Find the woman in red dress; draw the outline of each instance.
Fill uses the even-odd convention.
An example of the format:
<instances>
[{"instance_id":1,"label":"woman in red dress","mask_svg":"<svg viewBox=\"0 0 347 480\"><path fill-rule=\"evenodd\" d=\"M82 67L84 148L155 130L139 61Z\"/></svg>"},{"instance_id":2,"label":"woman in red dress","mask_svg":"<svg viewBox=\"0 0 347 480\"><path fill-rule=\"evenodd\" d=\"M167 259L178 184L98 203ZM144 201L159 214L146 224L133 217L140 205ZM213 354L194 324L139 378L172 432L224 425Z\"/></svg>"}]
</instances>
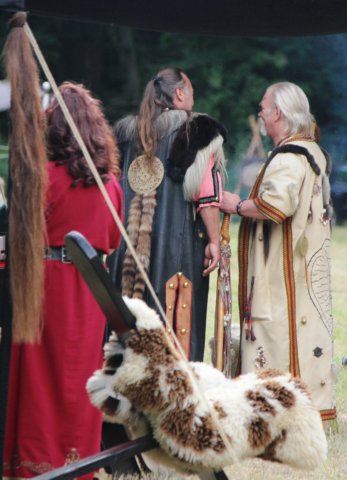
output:
<instances>
[{"instance_id":1,"label":"woman in red dress","mask_svg":"<svg viewBox=\"0 0 347 480\"><path fill-rule=\"evenodd\" d=\"M85 389L86 382L92 373L102 365L102 349L105 327L105 318L86 284L73 264L65 261L64 235L72 230L77 230L85 236L96 250L107 255L119 246L120 234L112 216L56 100L55 99L47 111L48 172L49 182L46 211L47 246L45 257L45 293L43 330L40 344L13 344L11 362L4 467L4 478L29 478L100 451L102 421L100 412L91 405ZM99 103L83 86L66 82L59 88L118 213L122 217L123 203L122 193L117 179L119 175L118 152L111 129L102 112ZM82 478L93 478L91 473Z\"/></svg>"}]
</instances>

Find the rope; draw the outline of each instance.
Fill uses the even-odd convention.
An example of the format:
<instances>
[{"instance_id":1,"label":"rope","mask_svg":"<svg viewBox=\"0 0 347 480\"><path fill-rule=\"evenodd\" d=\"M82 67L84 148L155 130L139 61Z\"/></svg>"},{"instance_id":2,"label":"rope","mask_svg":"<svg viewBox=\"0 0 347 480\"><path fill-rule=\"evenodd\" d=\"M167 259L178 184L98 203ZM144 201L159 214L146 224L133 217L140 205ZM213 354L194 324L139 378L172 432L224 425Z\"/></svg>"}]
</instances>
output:
<instances>
[{"instance_id":1,"label":"rope","mask_svg":"<svg viewBox=\"0 0 347 480\"><path fill-rule=\"evenodd\" d=\"M85 145L73 119L64 101L56 83L45 60L33 34L27 23L24 26L25 31L28 36L33 49L50 85L63 112L67 122L79 146L80 147L88 165L101 192L105 201L108 206L117 226L122 234L128 247L135 259L137 266L144 278L147 287L151 293L156 304L161 314L165 319L165 314L146 273L141 263L138 258L125 229L109 196L102 180Z\"/></svg>"},{"instance_id":2,"label":"rope","mask_svg":"<svg viewBox=\"0 0 347 480\"><path fill-rule=\"evenodd\" d=\"M23 28L28 37L35 54L44 73L62 110L68 124L80 148L109 209L124 239L126 244L134 258L137 266L143 277L146 285L151 294L167 328L169 327L169 322L150 281L139 259L124 227L115 209L99 174L70 113L64 101L52 74L36 40L28 24L26 22ZM190 366L183 350L174 332L170 329L172 335L175 340L177 349L186 365L191 382L195 386L201 400L210 413L213 421L225 445L231 456L233 456L230 442L221 426L216 413L207 402L204 395L197 384ZM172 343L168 334L165 333L170 345Z\"/></svg>"}]
</instances>

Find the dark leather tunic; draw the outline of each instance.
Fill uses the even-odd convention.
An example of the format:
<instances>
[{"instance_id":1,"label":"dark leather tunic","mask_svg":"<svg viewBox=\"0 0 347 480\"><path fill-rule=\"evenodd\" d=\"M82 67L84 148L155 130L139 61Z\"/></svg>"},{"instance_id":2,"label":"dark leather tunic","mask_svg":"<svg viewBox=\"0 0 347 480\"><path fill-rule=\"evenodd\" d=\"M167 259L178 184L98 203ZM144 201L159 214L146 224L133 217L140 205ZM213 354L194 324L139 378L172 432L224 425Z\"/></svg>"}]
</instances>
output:
<instances>
[{"instance_id":1,"label":"dark leather tunic","mask_svg":"<svg viewBox=\"0 0 347 480\"><path fill-rule=\"evenodd\" d=\"M157 190L157 205L153 221L149 278L160 300L165 312L165 284L176 272L182 272L192 283L192 313L190 352L190 360L202 361L204 351L207 303L208 297L209 277L202 277L204 252L207 241L206 229L199 214L194 219L194 208L193 204L184 200L183 195L182 183L173 181L167 174L170 149L180 127L186 118L185 112L180 111L181 117L179 122L168 122L167 129L160 131L156 156L164 163L165 174L164 179ZM127 173L132 160L139 154L136 150L137 140L137 133L135 128L125 134L117 135L119 147L121 151L123 173L122 186L124 194L125 216L125 224L127 224L129 206L134 193L131 189L127 180ZM112 260L110 269L115 282L120 288L121 280L122 261L126 247L123 239L120 249L115 254ZM150 307L155 308L154 302L147 289L143 298ZM178 115L178 111L169 111L162 114L169 118ZM128 121L134 123L134 117Z\"/></svg>"}]
</instances>

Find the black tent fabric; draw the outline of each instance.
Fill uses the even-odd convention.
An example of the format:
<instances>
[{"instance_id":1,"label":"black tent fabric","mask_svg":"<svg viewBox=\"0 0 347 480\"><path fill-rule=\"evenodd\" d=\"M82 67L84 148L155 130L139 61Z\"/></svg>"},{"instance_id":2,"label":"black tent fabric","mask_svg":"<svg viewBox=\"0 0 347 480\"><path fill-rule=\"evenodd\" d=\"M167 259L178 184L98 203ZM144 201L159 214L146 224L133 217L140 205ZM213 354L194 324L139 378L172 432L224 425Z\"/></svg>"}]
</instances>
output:
<instances>
[{"instance_id":1,"label":"black tent fabric","mask_svg":"<svg viewBox=\"0 0 347 480\"><path fill-rule=\"evenodd\" d=\"M163 0L62 0L55 2L44 0L0 0L0 9L11 8L15 10L25 9L32 15L55 16L84 21L114 24L139 29L201 35L252 37L259 36L298 36L332 34L347 32L347 0L190 0L186 2Z\"/></svg>"}]
</instances>

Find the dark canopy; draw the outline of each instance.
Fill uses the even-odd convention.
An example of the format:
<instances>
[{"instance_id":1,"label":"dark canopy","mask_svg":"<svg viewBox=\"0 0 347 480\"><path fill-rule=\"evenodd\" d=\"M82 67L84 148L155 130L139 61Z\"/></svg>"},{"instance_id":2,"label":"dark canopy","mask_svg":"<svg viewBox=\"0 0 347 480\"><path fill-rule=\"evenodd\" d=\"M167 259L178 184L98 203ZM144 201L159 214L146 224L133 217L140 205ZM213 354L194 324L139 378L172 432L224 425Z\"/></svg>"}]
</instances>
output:
<instances>
[{"instance_id":1,"label":"dark canopy","mask_svg":"<svg viewBox=\"0 0 347 480\"><path fill-rule=\"evenodd\" d=\"M0 0L0 9L5 8L24 9L29 11L31 15L58 16L79 20L108 23L148 30L187 33L202 35L243 36L293 36L330 34L347 32L347 0L188 0L184 2L165 0L59 0L54 2L45 0Z\"/></svg>"}]
</instances>

